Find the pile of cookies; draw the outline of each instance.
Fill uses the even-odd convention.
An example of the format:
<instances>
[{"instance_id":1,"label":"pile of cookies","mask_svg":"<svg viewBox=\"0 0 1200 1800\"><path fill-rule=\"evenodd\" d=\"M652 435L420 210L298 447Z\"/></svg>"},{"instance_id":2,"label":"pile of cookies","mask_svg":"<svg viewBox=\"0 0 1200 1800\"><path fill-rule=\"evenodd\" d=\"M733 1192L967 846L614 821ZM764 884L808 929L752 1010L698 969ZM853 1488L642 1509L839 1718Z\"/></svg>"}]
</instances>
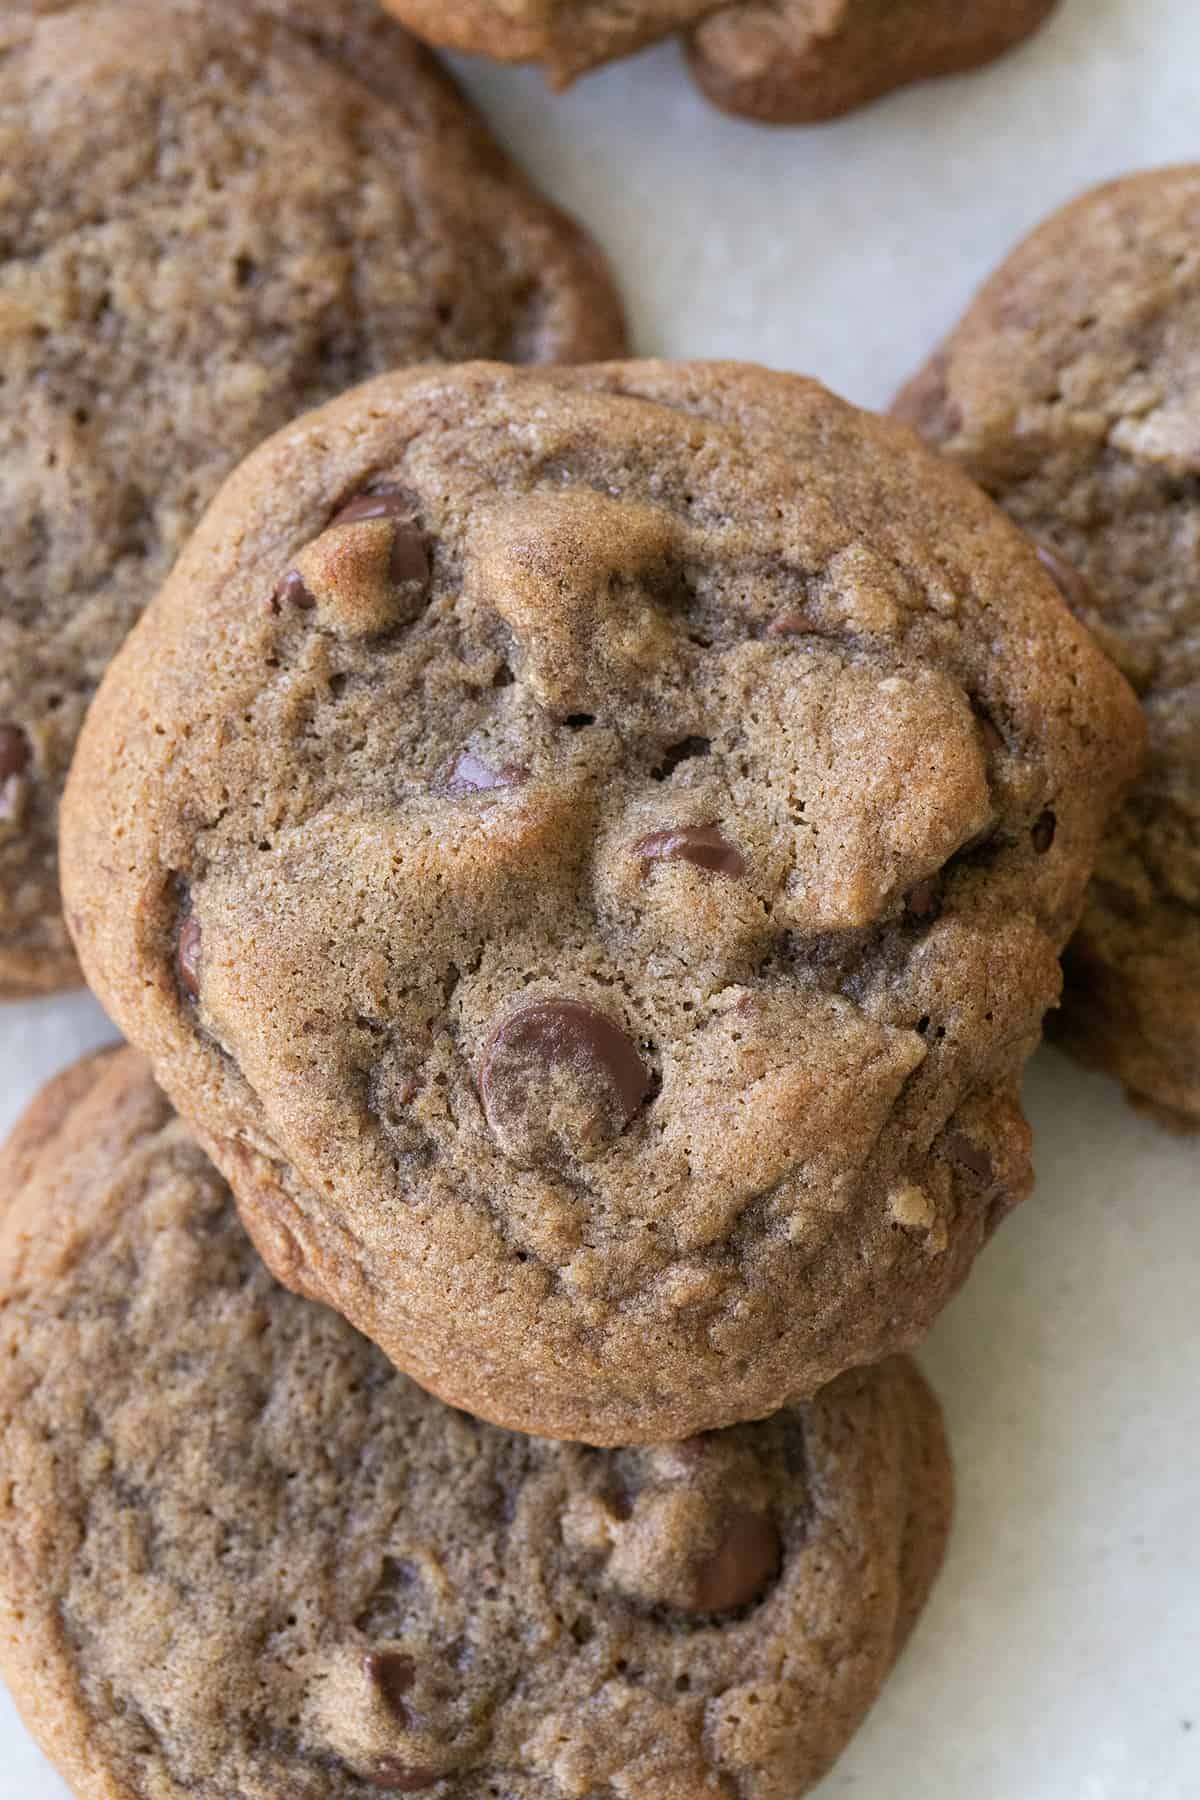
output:
<instances>
[{"instance_id":1,"label":"pile of cookies","mask_svg":"<svg viewBox=\"0 0 1200 1800\"><path fill-rule=\"evenodd\" d=\"M813 381L738 364L623 361L621 306L593 245L529 189L424 50L367 0L23 0L0 19L0 444L0 991L51 992L84 975L129 1041L65 1072L30 1107L0 1159L0 1665L26 1720L81 1800L359 1800L394 1791L447 1800L797 1800L830 1766L875 1697L929 1594L950 1524L951 1474L936 1403L908 1356L1033 1179L1019 1080L1067 975L1063 1037L1173 1121L1200 1120L1200 822L1191 349L1200 306L1200 170L1175 170L1089 195L1021 248L885 420L856 411ZM560 78L684 25L705 86L761 116L821 116L900 80L996 53L1050 9L905 3L907 61L855 0L835 3L814 47L810 6L506 6L392 4L429 37L545 61ZM784 31L796 64L774 55L766 88L751 50Z\"/></svg>"}]
</instances>

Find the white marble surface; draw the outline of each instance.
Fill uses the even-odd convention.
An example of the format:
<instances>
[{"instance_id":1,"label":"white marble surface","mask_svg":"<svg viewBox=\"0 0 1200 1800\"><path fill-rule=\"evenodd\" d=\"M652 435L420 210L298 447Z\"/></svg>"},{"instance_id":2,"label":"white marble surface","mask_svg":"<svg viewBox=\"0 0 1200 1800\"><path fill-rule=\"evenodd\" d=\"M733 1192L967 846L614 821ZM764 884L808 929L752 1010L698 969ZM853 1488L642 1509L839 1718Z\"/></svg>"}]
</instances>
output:
<instances>
[{"instance_id":1,"label":"white marble surface","mask_svg":"<svg viewBox=\"0 0 1200 1800\"><path fill-rule=\"evenodd\" d=\"M923 1357L945 1401L959 1472L960 1508L948 1566L927 1616L872 1717L821 1792L835 1800L1198 1800L1200 1763L1200 1141L1178 1142L1128 1111L1115 1087L1044 1051L1032 1069L1027 1097L1037 1133L1038 1193L1005 1227ZM471 65L462 70L504 135L547 188L586 217L611 251L626 284L639 348L649 353L741 356L811 371L863 404L882 404L956 315L977 281L1037 217L1090 182L1137 166L1200 155L1200 7L1195 0L1069 0L1040 39L987 74L914 90L821 131L769 131L719 118L696 98L669 46L594 78L563 99L550 99L533 76ZM0 1128L49 1075L108 1032L98 1008L77 998L0 1010ZM0 1800L63 1800L64 1793L0 1694Z\"/></svg>"}]
</instances>

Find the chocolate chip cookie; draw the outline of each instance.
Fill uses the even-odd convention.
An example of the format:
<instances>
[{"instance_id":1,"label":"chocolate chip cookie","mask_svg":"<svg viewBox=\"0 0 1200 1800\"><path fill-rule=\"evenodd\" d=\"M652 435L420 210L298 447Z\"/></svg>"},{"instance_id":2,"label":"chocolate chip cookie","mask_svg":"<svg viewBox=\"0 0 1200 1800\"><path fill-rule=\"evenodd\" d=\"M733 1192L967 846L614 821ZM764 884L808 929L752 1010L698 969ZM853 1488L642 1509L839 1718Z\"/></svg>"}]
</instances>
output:
<instances>
[{"instance_id":1,"label":"chocolate chip cookie","mask_svg":"<svg viewBox=\"0 0 1200 1800\"><path fill-rule=\"evenodd\" d=\"M405 362L482 355L547 362L619 353L623 337L617 302L592 245L529 190L424 51L366 0L136 0L18 4L0 8L0 954L0 995L49 991L79 980L59 906L56 849L58 798L85 707L104 668L224 476L250 447L296 414L371 374Z\"/></svg>"},{"instance_id":2,"label":"chocolate chip cookie","mask_svg":"<svg viewBox=\"0 0 1200 1800\"><path fill-rule=\"evenodd\" d=\"M81 1800L228 1795L247 1800L363 1800L380 1793L427 1793L436 1800L576 1800L608 1794L667 1800L793 1800L823 1773L861 1720L923 1604L941 1557L951 1506L950 1473L935 1400L906 1360L845 1377L811 1403L762 1424L646 1450L598 1452L505 1434L431 1400L337 1316L278 1287L251 1249L226 1188L131 1051L99 1056L42 1095L0 1165L0 1663L25 1719Z\"/></svg>"},{"instance_id":3,"label":"chocolate chip cookie","mask_svg":"<svg viewBox=\"0 0 1200 1800\"><path fill-rule=\"evenodd\" d=\"M499 8L492 0L384 0L393 12L428 41L509 61L540 63L554 85L562 86L594 66L628 54L675 31L684 32L692 71L707 96L728 111L772 123L811 123L834 118L907 83L973 68L996 58L1034 31L1054 9L1054 0L878 0L646 0L617 5L610 0L514 0Z\"/></svg>"},{"instance_id":4,"label":"chocolate chip cookie","mask_svg":"<svg viewBox=\"0 0 1200 1800\"><path fill-rule=\"evenodd\" d=\"M897 425L858 413L812 382L736 365L645 363L545 372L482 366L381 378L278 435L233 476L104 685L87 723L64 807L67 902L88 977L228 1176L254 1239L281 1281L333 1304L433 1391L503 1425L602 1443L655 1442L757 1416L918 1338L1031 1178L1019 1074L1059 988L1058 950L1074 926L1103 820L1136 762L1141 725L1135 697L1067 610L1031 548L973 484Z\"/></svg>"},{"instance_id":5,"label":"chocolate chip cookie","mask_svg":"<svg viewBox=\"0 0 1200 1800\"><path fill-rule=\"evenodd\" d=\"M1081 926L1066 957L1066 994L1055 1032L1080 1058L1114 1073L1134 1096L1181 1121L1200 1123L1200 326L1200 166L1132 176L1087 194L1043 224L992 277L944 348L897 401L897 411L972 473L1034 539L1067 601L1115 659L1141 696L1149 730L1148 766L1107 834Z\"/></svg>"}]
</instances>

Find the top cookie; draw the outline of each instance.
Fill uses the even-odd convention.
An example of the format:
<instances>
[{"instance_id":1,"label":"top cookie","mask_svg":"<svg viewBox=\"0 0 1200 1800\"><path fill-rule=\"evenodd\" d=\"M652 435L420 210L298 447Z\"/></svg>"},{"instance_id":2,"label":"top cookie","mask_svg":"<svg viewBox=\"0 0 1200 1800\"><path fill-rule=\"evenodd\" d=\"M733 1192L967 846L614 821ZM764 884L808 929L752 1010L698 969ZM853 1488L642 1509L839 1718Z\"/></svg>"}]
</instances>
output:
<instances>
[{"instance_id":1,"label":"top cookie","mask_svg":"<svg viewBox=\"0 0 1200 1800\"><path fill-rule=\"evenodd\" d=\"M993 60L1033 31L1051 12L1057 0L920 0L810 0L642 0L616 6L609 0L510 0L501 8L490 0L384 0L415 31L432 42L511 61L540 62L555 85L564 85L589 68L629 53L678 29L686 32L692 72L709 98L730 112L773 123L819 122L843 114L906 83L963 70Z\"/></svg>"},{"instance_id":2,"label":"top cookie","mask_svg":"<svg viewBox=\"0 0 1200 1800\"><path fill-rule=\"evenodd\" d=\"M82 739L63 818L67 902L88 977L228 1174L254 1238L280 1279L333 1303L429 1387L475 1412L527 1430L612 1443L658 1440L760 1414L920 1335L1030 1176L1017 1081L1059 984L1057 951L1074 924L1103 818L1134 765L1141 727L1134 697L1067 610L1028 546L973 485L898 426L856 412L810 382L741 366L647 364L539 372L482 366L380 379L276 436L233 476L102 688Z\"/></svg>"},{"instance_id":3,"label":"top cookie","mask_svg":"<svg viewBox=\"0 0 1200 1800\"><path fill-rule=\"evenodd\" d=\"M428 56L366 0L67 0L55 6L6 3L0 10L0 672L0 995L51 990L79 979L59 907L56 850L58 796L84 710L102 671L226 473L257 442L296 414L371 374L405 362L484 355L543 362L615 354L624 346L617 302L592 245L530 191Z\"/></svg>"},{"instance_id":4,"label":"top cookie","mask_svg":"<svg viewBox=\"0 0 1200 1800\"><path fill-rule=\"evenodd\" d=\"M805 1408L681 1444L603 1454L502 1433L430 1400L335 1315L281 1290L252 1251L223 1184L131 1051L96 1056L39 1095L0 1163L0 1665L29 1726L83 1800L364 1800L400 1792L454 1800L798 1800L841 1750L872 1700L922 1606L943 1552L952 1481L936 1404L914 1367L901 1359L844 1377Z\"/></svg>"},{"instance_id":5,"label":"top cookie","mask_svg":"<svg viewBox=\"0 0 1200 1800\"><path fill-rule=\"evenodd\" d=\"M1096 634L1141 695L1149 729L1148 767L1106 837L1081 926L1066 959L1067 989L1059 1031L1076 1054L1114 1072L1135 1095L1184 1120L1200 1121L1200 582L1196 576L1200 511L1200 166L1140 174L1088 193L1039 227L987 284L947 344L898 400L896 409L974 475L1041 545L1069 603Z\"/></svg>"}]
</instances>

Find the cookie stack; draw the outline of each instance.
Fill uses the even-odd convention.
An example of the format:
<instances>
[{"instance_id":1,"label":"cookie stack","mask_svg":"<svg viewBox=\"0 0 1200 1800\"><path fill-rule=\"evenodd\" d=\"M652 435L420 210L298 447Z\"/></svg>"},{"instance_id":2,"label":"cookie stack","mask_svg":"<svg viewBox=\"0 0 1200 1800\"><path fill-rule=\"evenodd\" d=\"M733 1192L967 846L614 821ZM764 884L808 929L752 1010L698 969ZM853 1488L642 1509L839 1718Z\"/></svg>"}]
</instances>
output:
<instances>
[{"instance_id":1,"label":"cookie stack","mask_svg":"<svg viewBox=\"0 0 1200 1800\"><path fill-rule=\"evenodd\" d=\"M1033 1178L1019 1087L1087 894L1072 969L1094 1008L1130 967L1129 880L1153 882L1181 788L1172 772L1182 663L1155 661L1151 769L1100 846L1143 751L1138 700L1076 612L1132 665L1139 644L1062 558L1100 563L1077 491L1131 493L1092 403L1025 467L1013 370L1076 382L1051 303L1018 304L1043 262L1031 248L898 405L952 460L806 380L742 365L580 361L621 348L620 311L590 246L525 188L420 51L365 3L132 1L21 10L0 25L0 111L28 168L84 106L96 155L30 218L14 325L20 421L6 417L18 482L0 501L18 549L3 694L0 978L15 992L85 975L131 1043L69 1070L35 1101L0 1158L0 1663L27 1720L81 1800L361 1800L390 1791L479 1800L795 1800L826 1771L871 1704L931 1589L952 1507L939 1410L908 1356ZM1121 1072L1143 1095L1182 1112L1195 1090L1159 1075L1171 1041L1151 1010ZM1107 254L1070 267L1105 289L1149 266L1117 231ZM1196 205L1194 174L1152 191L1151 231ZM1074 231L1107 242L1089 213L1048 228L1064 267ZM1128 441L1172 445L1178 422L1149 412ZM80 501L44 555L57 479ZM1115 359L1130 311L1089 321ZM1040 552L953 461L964 463L1044 545ZM177 347L169 381L148 378L162 333ZM1125 222L1126 190L1085 203ZM1149 304L1179 294L1155 262Z\"/></svg>"}]
</instances>

